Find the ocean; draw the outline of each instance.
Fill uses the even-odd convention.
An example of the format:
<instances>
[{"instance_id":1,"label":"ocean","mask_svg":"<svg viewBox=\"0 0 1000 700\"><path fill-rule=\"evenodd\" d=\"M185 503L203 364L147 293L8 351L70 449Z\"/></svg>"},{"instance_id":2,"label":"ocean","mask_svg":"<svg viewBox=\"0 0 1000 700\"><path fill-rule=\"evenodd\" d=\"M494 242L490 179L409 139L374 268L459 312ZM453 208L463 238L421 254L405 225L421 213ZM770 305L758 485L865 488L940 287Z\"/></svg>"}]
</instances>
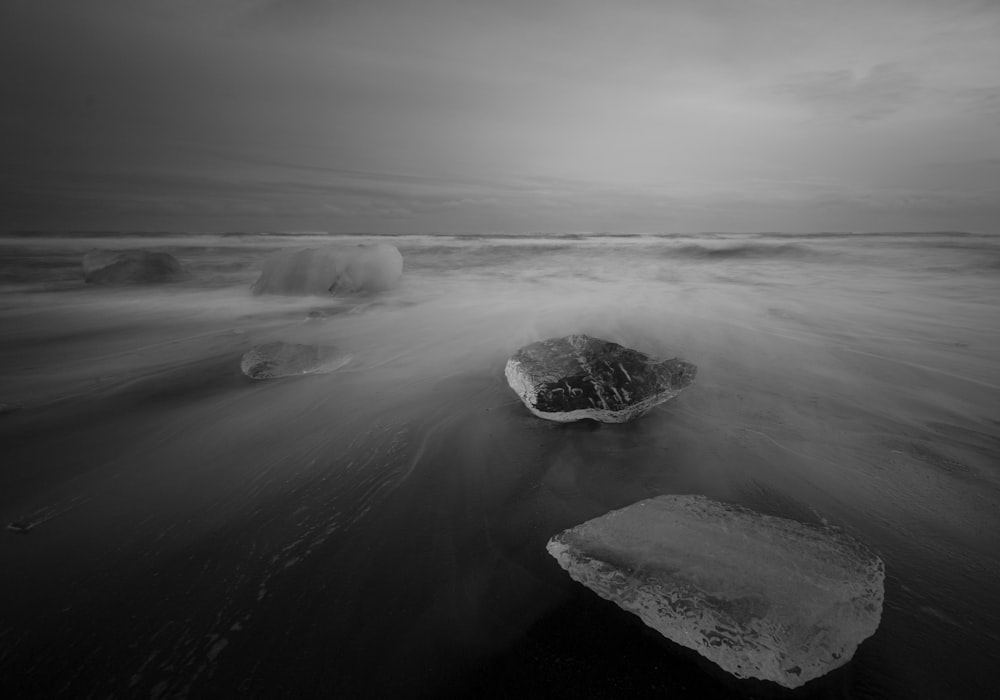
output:
<instances>
[{"instance_id":1,"label":"ocean","mask_svg":"<svg viewBox=\"0 0 1000 700\"><path fill-rule=\"evenodd\" d=\"M885 607L880 627L844 668L801 689L796 698L986 698L999 692L994 660L1000 657L1000 236L952 233L615 235L603 234L332 236L316 234L128 234L108 232L0 236L0 519L29 529L0 531L0 685L4 697L514 698L757 697L774 689L731 680L573 581L544 550L550 536L613 509L660 494L701 494L782 517L839 527L867 544L886 564ZM527 342L580 332L699 366L690 389L628 425L558 424L532 417L504 381L505 359ZM284 247L375 241L396 245L405 260L400 286L378 295L320 298L251 296L250 289L268 252ZM93 247L167 250L191 272L184 281L156 286L104 287L83 284L81 255ZM351 359L333 373L266 381L243 377L239 359L252 345L275 340L333 345Z\"/></svg>"}]
</instances>

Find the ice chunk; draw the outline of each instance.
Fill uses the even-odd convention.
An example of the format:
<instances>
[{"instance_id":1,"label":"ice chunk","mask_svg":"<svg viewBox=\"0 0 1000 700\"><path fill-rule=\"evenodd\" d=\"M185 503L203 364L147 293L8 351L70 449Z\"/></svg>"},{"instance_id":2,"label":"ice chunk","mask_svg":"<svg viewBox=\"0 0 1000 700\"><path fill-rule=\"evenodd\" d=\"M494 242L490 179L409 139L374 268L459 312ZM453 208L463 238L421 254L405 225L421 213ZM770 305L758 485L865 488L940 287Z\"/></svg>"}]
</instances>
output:
<instances>
[{"instance_id":1,"label":"ice chunk","mask_svg":"<svg viewBox=\"0 0 1000 700\"><path fill-rule=\"evenodd\" d=\"M860 543L840 531L760 514L739 506L717 502L702 496L660 496L614 511L563 532L549 540L547 550L574 579L628 611L672 641L695 650L738 678L759 678L793 689L849 661L859 644L877 630L883 605L884 563Z\"/></svg>"},{"instance_id":2,"label":"ice chunk","mask_svg":"<svg viewBox=\"0 0 1000 700\"><path fill-rule=\"evenodd\" d=\"M286 249L275 252L266 259L261 274L253 286L253 294L316 295L382 291L394 287L402 273L403 259L398 249L391 245L380 243L352 246L333 246L309 249Z\"/></svg>"},{"instance_id":3,"label":"ice chunk","mask_svg":"<svg viewBox=\"0 0 1000 700\"><path fill-rule=\"evenodd\" d=\"M87 283L112 285L123 284L146 284L176 281L184 276L184 271L178 260L168 253L142 250L122 250L118 251L94 249L85 254L83 260L83 270L84 278Z\"/></svg>"},{"instance_id":4,"label":"ice chunk","mask_svg":"<svg viewBox=\"0 0 1000 700\"><path fill-rule=\"evenodd\" d=\"M241 363L241 369L246 376L255 379L265 379L299 375L331 372L345 365L351 359L335 348L327 346L318 346L280 342L273 342L256 346L244 354Z\"/></svg>"},{"instance_id":5,"label":"ice chunk","mask_svg":"<svg viewBox=\"0 0 1000 700\"><path fill-rule=\"evenodd\" d=\"M622 423L643 414L654 406L670 399L692 383L696 374L696 366L678 358L667 360L656 358L618 344L584 335L571 335L535 342L520 349L506 362L505 375L509 384L532 413L542 418L559 422L567 422L588 419L612 423Z\"/></svg>"}]
</instances>

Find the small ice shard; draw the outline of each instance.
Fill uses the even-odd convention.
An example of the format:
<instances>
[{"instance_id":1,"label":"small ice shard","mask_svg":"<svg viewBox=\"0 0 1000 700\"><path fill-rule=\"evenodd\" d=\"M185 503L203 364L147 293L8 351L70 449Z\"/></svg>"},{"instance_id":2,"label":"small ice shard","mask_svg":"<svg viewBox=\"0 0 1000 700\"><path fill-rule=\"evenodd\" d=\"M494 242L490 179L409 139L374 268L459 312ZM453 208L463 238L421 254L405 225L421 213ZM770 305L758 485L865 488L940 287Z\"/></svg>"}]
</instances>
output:
<instances>
[{"instance_id":1,"label":"small ice shard","mask_svg":"<svg viewBox=\"0 0 1000 700\"><path fill-rule=\"evenodd\" d=\"M398 249L391 245L378 243L353 246L333 246L311 249L287 249L274 252L265 260L262 272L252 288L253 294L310 295L322 295L348 293L369 293L387 290L395 286L402 273L403 259Z\"/></svg>"},{"instance_id":2,"label":"small ice shard","mask_svg":"<svg viewBox=\"0 0 1000 700\"><path fill-rule=\"evenodd\" d=\"M107 285L132 284L150 284L176 281L185 277L185 272L178 260L168 253L143 250L122 250L118 251L94 249L85 254L83 260L83 275L86 283Z\"/></svg>"},{"instance_id":3,"label":"small ice shard","mask_svg":"<svg viewBox=\"0 0 1000 700\"><path fill-rule=\"evenodd\" d=\"M673 642L697 651L736 677L768 680L793 689L848 662L861 642L874 633L879 625L884 597L884 564L860 542L836 530L760 514L742 507L714 501L702 496L660 496L611 512L563 532L549 540L547 550L574 579L633 614Z\"/></svg>"},{"instance_id":4,"label":"small ice shard","mask_svg":"<svg viewBox=\"0 0 1000 700\"><path fill-rule=\"evenodd\" d=\"M254 347L243 355L241 363L242 373L253 379L266 379L308 374L315 374L331 372L345 365L351 359L335 348L327 346L318 346L280 342L271 342Z\"/></svg>"},{"instance_id":5,"label":"small ice shard","mask_svg":"<svg viewBox=\"0 0 1000 700\"><path fill-rule=\"evenodd\" d=\"M505 373L508 383L532 413L542 418L559 422L570 422L586 418L609 423L623 423L643 414L651 408L672 398L693 382L697 369L695 365L680 359L662 360L612 342L581 335L572 335L535 342L520 349L507 361Z\"/></svg>"}]
</instances>

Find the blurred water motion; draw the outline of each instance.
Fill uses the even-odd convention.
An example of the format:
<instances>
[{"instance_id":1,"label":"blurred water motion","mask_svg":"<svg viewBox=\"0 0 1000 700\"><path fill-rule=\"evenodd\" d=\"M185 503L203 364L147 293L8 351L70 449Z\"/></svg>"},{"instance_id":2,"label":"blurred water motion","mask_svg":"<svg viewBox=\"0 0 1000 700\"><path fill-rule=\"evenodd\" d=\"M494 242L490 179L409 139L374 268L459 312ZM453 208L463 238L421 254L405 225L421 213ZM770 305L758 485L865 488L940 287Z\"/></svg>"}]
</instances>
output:
<instances>
[{"instance_id":1,"label":"blurred water motion","mask_svg":"<svg viewBox=\"0 0 1000 700\"><path fill-rule=\"evenodd\" d=\"M0 402L15 408L0 414L0 519L26 528L0 538L5 574L0 583L0 685L17 696L152 696L366 697L567 695L666 692L697 698L741 693L580 592L545 553L545 541L558 531L640 499L665 493L700 493L781 516L839 525L877 550L888 568L883 625L844 674L814 692L855 697L982 697L995 687L991 662L1000 652L1000 470L1000 310L1000 239L942 234L885 236L759 236L337 237L338 242L386 241L405 257L400 287L371 296L272 298L249 294L265 254L280 247L315 245L313 236L12 237L0 240ZM552 425L530 416L503 381L503 361L521 344L576 331L699 365L694 387L635 423L620 426ZM79 256L92 247L165 249L193 274L180 284L97 290L83 285ZM352 359L334 373L256 383L241 375L240 356L254 344L276 340L335 346Z\"/></svg>"}]
</instances>

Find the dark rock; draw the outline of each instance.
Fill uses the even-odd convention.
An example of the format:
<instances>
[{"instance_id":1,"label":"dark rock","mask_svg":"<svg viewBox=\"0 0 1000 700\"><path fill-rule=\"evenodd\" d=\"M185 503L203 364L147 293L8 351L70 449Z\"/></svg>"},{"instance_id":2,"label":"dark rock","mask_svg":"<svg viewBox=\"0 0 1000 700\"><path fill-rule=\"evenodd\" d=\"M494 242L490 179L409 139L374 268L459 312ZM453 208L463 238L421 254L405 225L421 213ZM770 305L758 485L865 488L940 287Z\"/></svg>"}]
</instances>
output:
<instances>
[{"instance_id":1,"label":"dark rock","mask_svg":"<svg viewBox=\"0 0 1000 700\"><path fill-rule=\"evenodd\" d=\"M87 252L83 259L83 272L86 283L108 285L147 284L163 283L176 281L185 277L185 272L178 260L168 253L142 250L109 251L96 249Z\"/></svg>"},{"instance_id":2,"label":"dark rock","mask_svg":"<svg viewBox=\"0 0 1000 700\"><path fill-rule=\"evenodd\" d=\"M660 496L617 510L560 533L549 541L546 549L575 580L629 612L673 642L692 649L738 678L756 678L794 689L848 662L862 641L876 632L880 622L884 596L884 563L860 542L837 530L761 514L736 505L717 502L702 496Z\"/></svg>"},{"instance_id":3,"label":"dark rock","mask_svg":"<svg viewBox=\"0 0 1000 700\"><path fill-rule=\"evenodd\" d=\"M387 244L380 243L352 246L334 246L312 249L290 249L277 251L266 258L261 274L252 287L253 294L320 295L380 292L395 287L402 273L403 259L397 248Z\"/></svg>"},{"instance_id":4,"label":"dark rock","mask_svg":"<svg viewBox=\"0 0 1000 700\"><path fill-rule=\"evenodd\" d=\"M672 398L693 382L697 369L695 365L680 359L658 359L615 343L582 335L571 335L536 342L518 350L507 362L505 374L509 384L533 414L549 420L567 422L588 419L612 423L625 422Z\"/></svg>"},{"instance_id":5,"label":"dark rock","mask_svg":"<svg viewBox=\"0 0 1000 700\"><path fill-rule=\"evenodd\" d=\"M318 346L280 342L273 342L256 346L243 355L241 367L244 374L253 379L266 379L308 374L318 374L331 372L347 364L351 358L335 348L327 346Z\"/></svg>"}]
</instances>

